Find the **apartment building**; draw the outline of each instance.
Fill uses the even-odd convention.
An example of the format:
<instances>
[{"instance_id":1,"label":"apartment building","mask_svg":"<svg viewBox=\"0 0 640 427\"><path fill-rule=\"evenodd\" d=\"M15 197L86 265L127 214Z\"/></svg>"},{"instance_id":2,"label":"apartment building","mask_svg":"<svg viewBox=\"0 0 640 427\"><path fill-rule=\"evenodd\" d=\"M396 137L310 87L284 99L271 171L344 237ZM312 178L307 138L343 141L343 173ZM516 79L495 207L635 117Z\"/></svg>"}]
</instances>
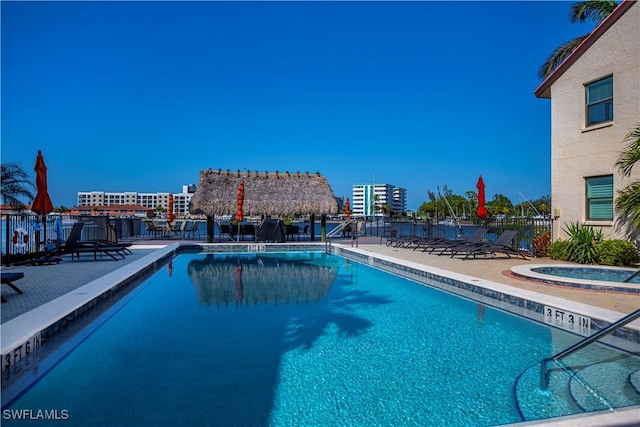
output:
<instances>
[{"instance_id":1,"label":"apartment building","mask_svg":"<svg viewBox=\"0 0 640 427\"><path fill-rule=\"evenodd\" d=\"M395 213L404 213L406 210L406 189L388 184L359 184L353 185L352 198L350 202L352 214L355 216L369 217L378 216L383 216L384 212L376 209L376 206L387 205L391 207Z\"/></svg>"},{"instance_id":2,"label":"apartment building","mask_svg":"<svg viewBox=\"0 0 640 427\"><path fill-rule=\"evenodd\" d=\"M636 1L623 1L535 91L537 97L551 99L551 152L552 210L554 217L554 238L568 238L564 230L568 224L576 223L602 230L606 238L625 238L625 219L616 214L614 204L617 193L632 182L640 179L640 164L634 167L630 176L626 177L615 168L616 161L628 142L623 142L627 133L638 126L640 115L640 7Z\"/></svg>"},{"instance_id":3,"label":"apartment building","mask_svg":"<svg viewBox=\"0 0 640 427\"><path fill-rule=\"evenodd\" d=\"M159 206L166 210L168 209L169 197L170 193L151 193L89 191L91 192L78 192L77 197L77 208L82 210L87 207L103 207L107 206L111 207L119 205L140 206L155 211ZM173 193L174 203L173 209L176 215L181 216L190 214L189 207L191 199L196 189L196 185L182 185L182 193Z\"/></svg>"}]
</instances>

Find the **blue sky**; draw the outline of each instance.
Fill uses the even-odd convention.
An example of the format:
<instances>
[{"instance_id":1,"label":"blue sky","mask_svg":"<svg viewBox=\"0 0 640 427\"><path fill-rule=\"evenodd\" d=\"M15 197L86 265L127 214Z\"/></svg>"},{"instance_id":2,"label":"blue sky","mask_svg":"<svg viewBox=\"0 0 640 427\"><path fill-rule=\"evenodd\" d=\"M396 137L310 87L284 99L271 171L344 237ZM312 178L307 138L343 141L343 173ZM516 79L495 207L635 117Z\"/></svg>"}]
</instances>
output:
<instances>
[{"instance_id":1,"label":"blue sky","mask_svg":"<svg viewBox=\"0 0 640 427\"><path fill-rule=\"evenodd\" d=\"M42 150L49 170L49 191L54 205L75 206L78 191L180 192L183 184L197 184L201 169L319 172L327 177L336 196L350 197L353 184L387 183L408 189L408 209L415 210L433 190L446 186L458 195L474 189L479 174L484 178L488 200L499 192L518 204L522 194L531 200L550 194L550 100L536 98L533 92L541 82L536 71L551 51L561 43L590 31L594 26L570 24L568 17L570 2L122 2L1 2L2 162L16 161L32 174L38 149Z\"/></svg>"}]
</instances>

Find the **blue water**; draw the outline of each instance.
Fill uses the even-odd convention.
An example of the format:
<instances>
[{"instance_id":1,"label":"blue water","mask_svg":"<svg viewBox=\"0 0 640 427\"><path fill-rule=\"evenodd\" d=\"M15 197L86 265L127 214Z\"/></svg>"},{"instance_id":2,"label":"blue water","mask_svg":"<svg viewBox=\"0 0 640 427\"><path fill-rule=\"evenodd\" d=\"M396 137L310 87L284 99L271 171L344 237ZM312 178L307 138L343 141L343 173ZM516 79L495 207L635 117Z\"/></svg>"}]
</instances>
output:
<instances>
[{"instance_id":1,"label":"blue water","mask_svg":"<svg viewBox=\"0 0 640 427\"><path fill-rule=\"evenodd\" d=\"M538 267L531 270L535 272L560 277L579 279L618 282L623 282L631 277L637 271L624 270L620 269L585 267ZM635 275L628 283L640 284L640 275Z\"/></svg>"},{"instance_id":2,"label":"blue water","mask_svg":"<svg viewBox=\"0 0 640 427\"><path fill-rule=\"evenodd\" d=\"M523 371L580 339L576 336L516 317L362 265L325 253L257 254L180 254L92 324L86 337L67 344L69 351L48 373L36 365L27 375L42 378L12 403L3 395L3 409L64 410L69 417L63 425L117 425L322 426L344 425L361 426L487 426L521 421L515 406L514 381ZM4 419L3 426L17 421Z\"/></svg>"}]
</instances>

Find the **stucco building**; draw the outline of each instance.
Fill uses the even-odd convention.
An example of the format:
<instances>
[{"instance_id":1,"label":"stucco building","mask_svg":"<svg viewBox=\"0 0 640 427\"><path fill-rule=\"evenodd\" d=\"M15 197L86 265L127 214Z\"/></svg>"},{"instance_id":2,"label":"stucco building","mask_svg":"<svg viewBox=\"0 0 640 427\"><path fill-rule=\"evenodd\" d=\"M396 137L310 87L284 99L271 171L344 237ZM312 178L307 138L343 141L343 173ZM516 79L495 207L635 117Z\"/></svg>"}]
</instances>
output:
<instances>
[{"instance_id":1,"label":"stucco building","mask_svg":"<svg viewBox=\"0 0 640 427\"><path fill-rule=\"evenodd\" d=\"M630 177L623 176L615 166L620 153L629 142L622 142L630 130L640 125L640 7L636 1L623 1L535 91L537 97L551 99L551 156L552 212L555 219L554 223L553 238L567 238L563 229L573 222L603 230L605 238L629 238L623 231L625 219L616 215L614 201L618 191L640 178L640 165L635 166Z\"/></svg>"},{"instance_id":2,"label":"stucco building","mask_svg":"<svg viewBox=\"0 0 640 427\"><path fill-rule=\"evenodd\" d=\"M90 212L103 211L107 212L118 211L129 211L132 209L138 212L138 215L142 215L142 211L136 207L143 207L154 212L159 205L166 210L168 209L169 199L170 193L153 193L119 192L89 191L91 192L77 192L77 207L73 208L74 211L83 212ZM172 193L174 198L173 209L174 213L179 216L187 216L191 214L189 209L191 200L196 189L196 185L182 185L182 193Z\"/></svg>"}]
</instances>

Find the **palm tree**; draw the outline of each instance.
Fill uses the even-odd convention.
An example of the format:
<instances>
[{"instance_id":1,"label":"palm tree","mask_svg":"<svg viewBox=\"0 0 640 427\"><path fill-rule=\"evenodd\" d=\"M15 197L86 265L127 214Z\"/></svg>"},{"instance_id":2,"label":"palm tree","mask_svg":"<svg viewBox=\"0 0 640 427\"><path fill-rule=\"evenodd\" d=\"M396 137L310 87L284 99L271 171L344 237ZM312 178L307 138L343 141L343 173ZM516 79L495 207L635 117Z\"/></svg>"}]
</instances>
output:
<instances>
[{"instance_id":1,"label":"palm tree","mask_svg":"<svg viewBox=\"0 0 640 427\"><path fill-rule=\"evenodd\" d=\"M33 200L34 196L28 187L34 187L32 182L29 180L29 176L19 164L13 162L1 163L1 196L3 203L16 207L23 207L23 202L19 199L24 198Z\"/></svg>"},{"instance_id":2,"label":"palm tree","mask_svg":"<svg viewBox=\"0 0 640 427\"><path fill-rule=\"evenodd\" d=\"M631 183L623 189L618 191L618 196L615 202L615 207L618 214L622 217L626 217L629 225L629 234L632 236L640 231L640 180ZM640 161L640 123L635 129L631 129L624 139L623 143L628 142L627 147L621 152L615 165L622 174L626 177L630 176L633 166Z\"/></svg>"},{"instance_id":3,"label":"palm tree","mask_svg":"<svg viewBox=\"0 0 640 427\"><path fill-rule=\"evenodd\" d=\"M570 8L569 18L572 23L585 23L588 21L592 21L597 25L612 13L614 9L618 6L619 2L612 0L589 0L572 4ZM576 49L589 34L578 37L563 44L556 48L538 70L538 76L542 79L547 77Z\"/></svg>"}]
</instances>

